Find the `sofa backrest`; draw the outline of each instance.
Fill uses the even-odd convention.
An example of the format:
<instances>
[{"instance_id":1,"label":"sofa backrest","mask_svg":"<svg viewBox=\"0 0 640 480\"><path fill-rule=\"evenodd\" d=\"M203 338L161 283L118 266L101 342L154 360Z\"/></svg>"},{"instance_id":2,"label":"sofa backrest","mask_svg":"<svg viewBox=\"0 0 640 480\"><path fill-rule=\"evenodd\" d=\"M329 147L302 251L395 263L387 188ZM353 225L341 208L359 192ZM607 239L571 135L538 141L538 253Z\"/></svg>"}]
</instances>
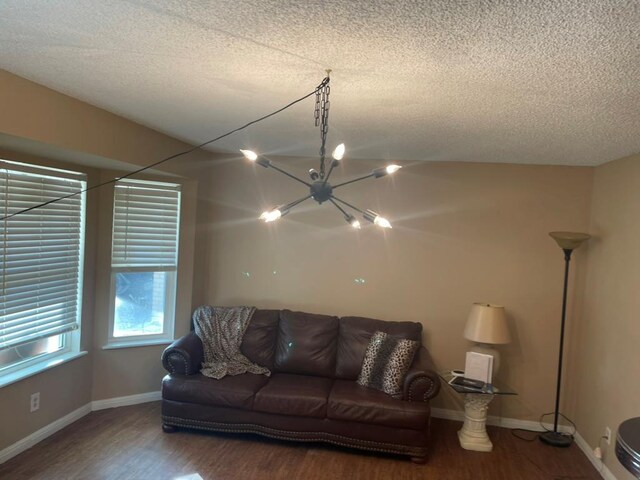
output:
<instances>
[{"instance_id":1,"label":"sofa backrest","mask_svg":"<svg viewBox=\"0 0 640 480\"><path fill-rule=\"evenodd\" d=\"M421 343L422 324L415 322L399 322L385 321L361 317L342 317L340 321L335 377L339 379L354 380L358 378L364 358L365 352L371 337L377 331L382 331L393 337L413 340Z\"/></svg>"},{"instance_id":2,"label":"sofa backrest","mask_svg":"<svg viewBox=\"0 0 640 480\"><path fill-rule=\"evenodd\" d=\"M312 375L326 377L334 377L339 321L339 317L281 310L280 317L274 363L274 370L277 372Z\"/></svg>"},{"instance_id":3,"label":"sofa backrest","mask_svg":"<svg viewBox=\"0 0 640 480\"><path fill-rule=\"evenodd\" d=\"M244 335L241 351L250 360L275 372L310 375L351 380L356 380L360 372L366 348L374 331L381 331L398 338L405 338L421 342L422 324L413 322L393 322L361 317L339 317L284 310L266 310L256 309Z\"/></svg>"},{"instance_id":4,"label":"sofa backrest","mask_svg":"<svg viewBox=\"0 0 640 480\"><path fill-rule=\"evenodd\" d=\"M273 371L274 357L277 339L280 310L266 310L256 309L245 332L241 346L241 352L250 360Z\"/></svg>"}]
</instances>

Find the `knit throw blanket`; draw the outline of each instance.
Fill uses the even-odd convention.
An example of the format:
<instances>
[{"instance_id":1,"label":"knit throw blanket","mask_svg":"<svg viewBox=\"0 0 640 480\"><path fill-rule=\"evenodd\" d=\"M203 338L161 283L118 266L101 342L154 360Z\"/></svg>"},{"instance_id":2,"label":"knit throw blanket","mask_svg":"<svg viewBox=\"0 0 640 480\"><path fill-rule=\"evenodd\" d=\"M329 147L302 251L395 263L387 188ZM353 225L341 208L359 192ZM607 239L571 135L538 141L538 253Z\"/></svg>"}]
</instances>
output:
<instances>
[{"instance_id":1,"label":"knit throw blanket","mask_svg":"<svg viewBox=\"0 0 640 480\"><path fill-rule=\"evenodd\" d=\"M195 332L202 341L204 353L204 359L201 369L202 374L216 379L220 379L227 375L237 375L245 373L263 374L270 376L269 370L254 363L241 353L240 348L245 331L254 312L255 307L223 307L201 306L194 311L193 318Z\"/></svg>"}]
</instances>

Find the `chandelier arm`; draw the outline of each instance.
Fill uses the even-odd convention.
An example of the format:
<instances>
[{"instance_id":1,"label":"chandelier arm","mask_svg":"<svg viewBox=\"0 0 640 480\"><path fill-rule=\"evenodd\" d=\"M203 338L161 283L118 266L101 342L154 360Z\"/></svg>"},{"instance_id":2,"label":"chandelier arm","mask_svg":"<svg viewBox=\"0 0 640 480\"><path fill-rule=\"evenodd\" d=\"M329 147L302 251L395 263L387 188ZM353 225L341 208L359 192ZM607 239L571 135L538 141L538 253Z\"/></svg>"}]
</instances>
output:
<instances>
[{"instance_id":1,"label":"chandelier arm","mask_svg":"<svg viewBox=\"0 0 640 480\"><path fill-rule=\"evenodd\" d=\"M292 202L288 204L283 208L287 209L290 209L294 207L312 197L312 195L307 195L307 196Z\"/></svg>"},{"instance_id":2,"label":"chandelier arm","mask_svg":"<svg viewBox=\"0 0 640 480\"><path fill-rule=\"evenodd\" d=\"M364 215L366 213L363 210L345 201L338 198L333 195L331 195L330 199L332 199L345 205Z\"/></svg>"},{"instance_id":3,"label":"chandelier arm","mask_svg":"<svg viewBox=\"0 0 640 480\"><path fill-rule=\"evenodd\" d=\"M329 201L346 217L350 216L349 215L349 213L339 205L336 202L333 198L330 198Z\"/></svg>"},{"instance_id":4,"label":"chandelier arm","mask_svg":"<svg viewBox=\"0 0 640 480\"><path fill-rule=\"evenodd\" d=\"M334 160L331 165L328 173L327 174L325 179L324 180L324 184L325 186L328 181L330 176L337 163L335 160ZM334 186L333 188L335 188Z\"/></svg>"},{"instance_id":5,"label":"chandelier arm","mask_svg":"<svg viewBox=\"0 0 640 480\"><path fill-rule=\"evenodd\" d=\"M375 173L370 173L370 174L360 177L341 183L334 186L332 186L333 190L346 185L370 178L376 175L373 174Z\"/></svg>"},{"instance_id":6,"label":"chandelier arm","mask_svg":"<svg viewBox=\"0 0 640 480\"><path fill-rule=\"evenodd\" d=\"M283 174L311 188L311 184L299 178L294 175L289 173L277 166L271 162L268 166Z\"/></svg>"}]
</instances>

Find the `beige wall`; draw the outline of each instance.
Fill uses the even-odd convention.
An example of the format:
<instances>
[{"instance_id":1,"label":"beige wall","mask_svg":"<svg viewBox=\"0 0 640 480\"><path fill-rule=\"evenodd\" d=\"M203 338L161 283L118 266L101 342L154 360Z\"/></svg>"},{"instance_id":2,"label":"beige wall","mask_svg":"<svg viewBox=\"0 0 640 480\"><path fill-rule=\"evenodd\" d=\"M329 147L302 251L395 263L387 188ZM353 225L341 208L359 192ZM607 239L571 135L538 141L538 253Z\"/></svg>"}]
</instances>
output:
<instances>
[{"instance_id":1,"label":"beige wall","mask_svg":"<svg viewBox=\"0 0 640 480\"><path fill-rule=\"evenodd\" d=\"M340 315L354 314L390 320L414 320L424 324L424 339L440 369L462 367L469 344L461 335L472 302L483 301L507 306L514 342L502 349L504 356L502 376L521 395L494 402L492 414L531 420L553 408L563 269L563 254L547 233L553 230L585 230L588 226L592 172L591 168L419 162L402 170L396 176L363 182L338 193L361 208L371 208L389 217L395 227L388 232L369 225L359 231L353 231L331 204L319 206L310 200L281 221L267 226L255 219L263 209L304 196L306 188L272 172L237 158L219 162L210 171L209 183L201 182L198 225L198 288L194 293L194 303L244 304ZM368 171L380 163L344 160L349 172L336 172L335 180ZM434 405L459 409L460 399L445 388ZM315 161L288 161L288 167L301 176ZM583 252L578 252L574 277L584 269ZM354 283L355 278L365 278L365 284Z\"/></svg>"},{"instance_id":2,"label":"beige wall","mask_svg":"<svg viewBox=\"0 0 640 480\"><path fill-rule=\"evenodd\" d=\"M108 270L110 252L103 247L110 242L110 224L104 222L104 212L112 212L111 199L88 193L87 236L85 250L85 276L83 293L82 346L90 354L0 389L0 450L93 400L158 390L162 371L159 358L162 346L103 351L102 347L108 320L102 307L109 291L95 285ZM118 168L146 165L187 148L187 144L73 98L0 70L0 156L9 159L90 172L89 183L112 178L98 168L87 168L87 165ZM177 335L187 332L191 300L192 267L196 182L186 180L184 217L182 223L180 256L185 259L179 275ZM167 171L189 177L191 165L206 164L210 157L208 153L198 152L165 165ZM38 412L28 413L29 396L36 391L41 391L41 407ZM98 231L98 217L103 223ZM103 263L95 263L99 256Z\"/></svg>"},{"instance_id":3,"label":"beige wall","mask_svg":"<svg viewBox=\"0 0 640 480\"><path fill-rule=\"evenodd\" d=\"M188 144L104 110L22 78L0 69L0 133L35 142L43 145L67 150L71 158L106 162L113 160L133 165L147 165L188 148ZM210 155L202 152L198 152L164 164L163 169L183 175L185 165L191 162L206 161Z\"/></svg>"},{"instance_id":4,"label":"beige wall","mask_svg":"<svg viewBox=\"0 0 640 480\"><path fill-rule=\"evenodd\" d=\"M574 419L581 434L592 447L596 447L607 426L611 428L614 438L609 446L601 442L605 464L620 480L634 478L617 462L614 449L615 433L619 424L626 419L640 416L640 356L637 349L640 344L640 297L638 293L640 276L640 154L632 157L611 162L595 169L593 188L591 216L589 231L595 237L589 241L588 265L582 317L579 321L577 362L573 370L575 376L567 380L573 391L576 406Z\"/></svg>"},{"instance_id":5,"label":"beige wall","mask_svg":"<svg viewBox=\"0 0 640 480\"><path fill-rule=\"evenodd\" d=\"M85 405L91 400L90 396L91 384L91 360L89 356L84 356L0 389L0 418L2 425L0 432L0 451L29 435L37 430L46 426ZM29 410L29 397L36 392L40 392L40 409L32 414Z\"/></svg>"}]
</instances>

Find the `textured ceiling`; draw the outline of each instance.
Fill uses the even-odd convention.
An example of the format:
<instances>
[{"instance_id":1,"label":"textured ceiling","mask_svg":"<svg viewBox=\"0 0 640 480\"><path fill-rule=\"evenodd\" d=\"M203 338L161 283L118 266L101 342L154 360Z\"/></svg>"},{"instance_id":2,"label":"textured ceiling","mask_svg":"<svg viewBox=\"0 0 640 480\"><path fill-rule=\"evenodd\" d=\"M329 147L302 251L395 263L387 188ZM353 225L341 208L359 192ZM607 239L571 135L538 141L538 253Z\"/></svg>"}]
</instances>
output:
<instances>
[{"instance_id":1,"label":"textured ceiling","mask_svg":"<svg viewBox=\"0 0 640 480\"><path fill-rule=\"evenodd\" d=\"M0 1L0 67L52 88L191 142L201 142L271 111L314 89L328 67L333 68L329 144L346 141L349 157L409 160L445 160L579 165L595 165L640 151L640 0L382 1L337 1L231 0L227 1L87 0L70 1L6 0ZM313 125L313 103L310 99L279 115L213 146L213 150L234 151L244 145L266 153L286 155L316 155L320 135Z\"/></svg>"}]
</instances>

